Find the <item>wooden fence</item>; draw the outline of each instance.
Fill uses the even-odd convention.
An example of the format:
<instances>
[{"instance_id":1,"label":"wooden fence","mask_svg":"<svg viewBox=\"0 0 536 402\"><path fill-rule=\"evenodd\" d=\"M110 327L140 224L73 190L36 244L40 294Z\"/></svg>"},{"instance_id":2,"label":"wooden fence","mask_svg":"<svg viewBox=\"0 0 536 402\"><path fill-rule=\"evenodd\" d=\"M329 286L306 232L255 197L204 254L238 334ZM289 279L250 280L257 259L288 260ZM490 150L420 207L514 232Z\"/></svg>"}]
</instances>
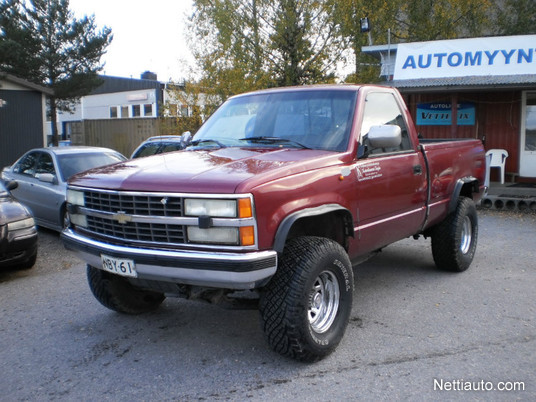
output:
<instances>
[{"instance_id":1,"label":"wooden fence","mask_svg":"<svg viewBox=\"0 0 536 402\"><path fill-rule=\"evenodd\" d=\"M134 118L132 119L117 119L85 120L71 123L71 141L72 145L80 145L97 146L111 148L120 152L128 158L141 142L152 136L173 134L179 135L188 130L194 133L199 126L199 122L193 118L168 119L160 118Z\"/></svg>"}]
</instances>

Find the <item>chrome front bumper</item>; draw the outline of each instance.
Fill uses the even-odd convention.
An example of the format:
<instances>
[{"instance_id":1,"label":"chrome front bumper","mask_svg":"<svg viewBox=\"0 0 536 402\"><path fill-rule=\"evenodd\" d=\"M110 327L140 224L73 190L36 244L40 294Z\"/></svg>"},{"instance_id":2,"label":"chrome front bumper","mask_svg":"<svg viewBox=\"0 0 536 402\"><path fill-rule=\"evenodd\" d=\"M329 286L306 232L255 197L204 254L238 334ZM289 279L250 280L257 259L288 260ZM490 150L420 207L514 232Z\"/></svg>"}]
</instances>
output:
<instances>
[{"instance_id":1,"label":"chrome front bumper","mask_svg":"<svg viewBox=\"0 0 536 402\"><path fill-rule=\"evenodd\" d=\"M68 249L76 252L81 259L90 265L102 269L101 254L135 261L138 279L161 281L181 284L232 289L251 289L264 285L276 271L277 265L277 253L273 251L259 251L243 253L190 251L186 250L164 250L144 248L137 248L108 244L79 235L70 229L65 229L61 235L64 245Z\"/></svg>"}]
</instances>

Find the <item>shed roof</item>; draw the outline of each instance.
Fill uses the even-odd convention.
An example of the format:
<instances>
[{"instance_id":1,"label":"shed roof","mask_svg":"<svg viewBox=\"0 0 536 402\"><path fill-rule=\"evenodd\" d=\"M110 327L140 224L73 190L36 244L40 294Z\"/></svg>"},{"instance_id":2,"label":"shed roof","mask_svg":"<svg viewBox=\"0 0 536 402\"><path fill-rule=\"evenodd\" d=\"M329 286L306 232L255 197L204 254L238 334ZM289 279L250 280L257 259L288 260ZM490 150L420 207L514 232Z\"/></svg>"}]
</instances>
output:
<instances>
[{"instance_id":1,"label":"shed roof","mask_svg":"<svg viewBox=\"0 0 536 402\"><path fill-rule=\"evenodd\" d=\"M410 80L394 80L386 82L386 84L403 90L404 92L433 90L436 91L439 89L448 90L455 90L494 89L512 89L516 88L523 89L536 88L536 74L526 74L524 75L485 76L469 76L461 77L439 78L418 79Z\"/></svg>"},{"instance_id":2,"label":"shed roof","mask_svg":"<svg viewBox=\"0 0 536 402\"><path fill-rule=\"evenodd\" d=\"M53 95L54 93L52 89L36 84L24 79L15 76L11 74L0 72L0 80L2 80L16 84L29 89L43 93L47 95Z\"/></svg>"}]
</instances>

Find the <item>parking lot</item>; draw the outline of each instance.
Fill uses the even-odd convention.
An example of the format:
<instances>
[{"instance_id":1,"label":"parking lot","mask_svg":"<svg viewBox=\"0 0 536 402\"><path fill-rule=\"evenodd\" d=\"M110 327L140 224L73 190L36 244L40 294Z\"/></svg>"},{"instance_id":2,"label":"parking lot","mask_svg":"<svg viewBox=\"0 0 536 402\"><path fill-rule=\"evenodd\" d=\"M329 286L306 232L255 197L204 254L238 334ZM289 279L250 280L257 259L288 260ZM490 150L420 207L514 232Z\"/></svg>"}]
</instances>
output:
<instances>
[{"instance_id":1,"label":"parking lot","mask_svg":"<svg viewBox=\"0 0 536 402\"><path fill-rule=\"evenodd\" d=\"M318 363L307 365L286 359L269 350L263 338L256 310L226 310L213 305L168 298L157 312L139 316L120 315L104 308L93 298L86 283L85 266L62 246L57 233L40 229L40 247L36 266L28 271L0 271L0 400L245 400L364 400L385 399L438 400L536 400L536 358L536 215L479 210L480 232L476 257L468 271L460 274L441 272L434 267L429 240L405 240L385 248L381 254L355 268L355 289L353 311L345 337L336 352Z\"/></svg>"}]
</instances>

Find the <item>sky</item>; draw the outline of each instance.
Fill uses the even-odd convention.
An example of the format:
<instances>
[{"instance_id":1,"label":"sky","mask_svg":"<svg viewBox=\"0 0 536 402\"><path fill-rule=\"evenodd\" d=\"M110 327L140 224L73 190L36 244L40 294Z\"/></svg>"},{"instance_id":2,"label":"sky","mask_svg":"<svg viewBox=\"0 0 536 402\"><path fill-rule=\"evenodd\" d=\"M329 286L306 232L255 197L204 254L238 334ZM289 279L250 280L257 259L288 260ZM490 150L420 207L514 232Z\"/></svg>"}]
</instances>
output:
<instances>
[{"instance_id":1,"label":"sky","mask_svg":"<svg viewBox=\"0 0 536 402\"><path fill-rule=\"evenodd\" d=\"M69 0L69 8L74 14L76 18L94 14L98 32L105 26L112 29L113 39L107 50L107 54L102 59L105 63L103 74L111 76L139 78L142 73L148 70L156 73L159 81L166 82L170 80L179 81L189 76L189 68L193 63L193 58L185 39L186 22L187 18L192 9L192 0Z\"/></svg>"}]
</instances>

